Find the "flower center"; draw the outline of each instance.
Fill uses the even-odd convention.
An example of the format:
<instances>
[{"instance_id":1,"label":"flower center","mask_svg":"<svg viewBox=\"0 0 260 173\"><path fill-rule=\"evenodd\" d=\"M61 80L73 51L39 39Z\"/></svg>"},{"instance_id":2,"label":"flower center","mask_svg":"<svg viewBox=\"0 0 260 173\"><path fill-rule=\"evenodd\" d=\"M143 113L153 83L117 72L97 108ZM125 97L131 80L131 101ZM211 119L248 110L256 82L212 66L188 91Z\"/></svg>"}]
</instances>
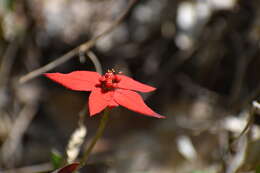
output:
<instances>
[{"instance_id":1,"label":"flower center","mask_svg":"<svg viewBox=\"0 0 260 173\"><path fill-rule=\"evenodd\" d=\"M104 92L110 91L111 90L115 90L113 89L117 88L117 84L119 83L121 79L120 78L115 72L114 70L108 70L108 72L104 74L104 75L99 78L99 82L100 82L97 86L97 87L101 87Z\"/></svg>"}]
</instances>

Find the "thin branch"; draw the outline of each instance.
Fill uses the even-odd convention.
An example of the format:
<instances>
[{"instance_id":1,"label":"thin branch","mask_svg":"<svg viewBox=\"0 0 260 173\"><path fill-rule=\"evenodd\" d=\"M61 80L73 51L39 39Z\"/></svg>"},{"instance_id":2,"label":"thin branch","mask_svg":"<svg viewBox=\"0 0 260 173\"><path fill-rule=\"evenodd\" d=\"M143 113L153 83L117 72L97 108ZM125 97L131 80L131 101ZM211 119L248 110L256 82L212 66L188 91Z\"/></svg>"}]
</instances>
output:
<instances>
[{"instance_id":1,"label":"thin branch","mask_svg":"<svg viewBox=\"0 0 260 173\"><path fill-rule=\"evenodd\" d=\"M114 30L123 20L127 15L128 13L136 3L139 0L130 0L130 1L126 9L112 25L106 30L91 40L86 42L79 46L73 49L59 58L42 67L31 72L21 77L19 81L20 83L24 83L46 72L69 60L79 53L80 52L85 52L87 51L95 45L97 41L105 36Z\"/></svg>"},{"instance_id":2,"label":"thin branch","mask_svg":"<svg viewBox=\"0 0 260 173\"><path fill-rule=\"evenodd\" d=\"M257 107L258 105L257 101L253 101L252 104L252 105L249 111L248 115L248 119L247 123L241 132L238 136L233 142L234 143L240 139L251 127L253 125L254 119L255 114L257 109L259 108Z\"/></svg>"},{"instance_id":3,"label":"thin branch","mask_svg":"<svg viewBox=\"0 0 260 173\"><path fill-rule=\"evenodd\" d=\"M8 46L5 53L2 58L2 61L0 67L0 85L6 85L8 78L10 74L11 69L15 59L15 56L19 47L18 44L19 40L13 40Z\"/></svg>"},{"instance_id":4,"label":"thin branch","mask_svg":"<svg viewBox=\"0 0 260 173\"><path fill-rule=\"evenodd\" d=\"M256 112L257 107L256 106L257 101L253 101L252 104L252 105L248 113L248 121L241 133L238 136L231 144L230 147L230 149L236 147L237 153L233 156L231 156L231 160L230 160L226 163L227 165L227 171L226 169L225 173L238 173L242 167L248 163L247 160L247 159L249 155L249 151L252 143L250 142L252 141L249 135L251 133L249 133L252 129L254 120L254 116Z\"/></svg>"},{"instance_id":5,"label":"thin branch","mask_svg":"<svg viewBox=\"0 0 260 173\"><path fill-rule=\"evenodd\" d=\"M4 163L6 164L10 163L10 159L13 159L13 156L17 148L21 141L21 139L33 118L36 112L36 105L32 104L28 104L27 106L26 104L19 114L16 120L8 137L5 141L1 148L2 158Z\"/></svg>"},{"instance_id":6,"label":"thin branch","mask_svg":"<svg viewBox=\"0 0 260 173\"><path fill-rule=\"evenodd\" d=\"M102 74L102 68L101 64L98 59L96 55L91 51L88 51L87 54L89 58L90 58L93 63L95 67L97 72L101 74Z\"/></svg>"}]
</instances>

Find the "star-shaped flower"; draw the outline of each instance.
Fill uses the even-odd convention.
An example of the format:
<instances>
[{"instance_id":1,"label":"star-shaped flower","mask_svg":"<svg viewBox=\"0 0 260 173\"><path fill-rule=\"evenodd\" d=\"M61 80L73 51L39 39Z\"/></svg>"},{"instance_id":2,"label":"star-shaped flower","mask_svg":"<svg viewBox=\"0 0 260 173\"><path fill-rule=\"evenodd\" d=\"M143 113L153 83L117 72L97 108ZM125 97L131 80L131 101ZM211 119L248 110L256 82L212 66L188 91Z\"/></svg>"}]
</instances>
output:
<instances>
[{"instance_id":1,"label":"star-shaped flower","mask_svg":"<svg viewBox=\"0 0 260 173\"><path fill-rule=\"evenodd\" d=\"M162 116L155 112L145 104L141 96L134 91L146 92L150 92L155 90L155 88L141 83L131 78L121 74L117 74L113 71L109 71L103 75L100 75L99 73L91 71L75 71L67 74L57 73L46 73L45 76L69 89L73 90L82 91L91 91L89 98L89 107L90 117L102 111L107 107L111 108L116 107L120 105L128 109L145 115L154 117L159 118L166 118Z\"/></svg>"}]
</instances>

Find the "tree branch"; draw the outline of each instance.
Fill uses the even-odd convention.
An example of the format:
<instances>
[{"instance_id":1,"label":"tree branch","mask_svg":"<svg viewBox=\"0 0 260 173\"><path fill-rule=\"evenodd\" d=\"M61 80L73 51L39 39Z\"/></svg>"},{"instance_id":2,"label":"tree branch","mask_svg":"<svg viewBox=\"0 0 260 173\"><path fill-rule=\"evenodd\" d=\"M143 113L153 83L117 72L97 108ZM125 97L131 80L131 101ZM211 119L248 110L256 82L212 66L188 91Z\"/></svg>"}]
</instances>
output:
<instances>
[{"instance_id":1,"label":"tree branch","mask_svg":"<svg viewBox=\"0 0 260 173\"><path fill-rule=\"evenodd\" d=\"M127 15L128 13L136 3L139 0L130 0L130 1L126 9L125 10L112 25L103 32L97 36L90 40L73 49L62 56L46 65L27 74L21 77L19 81L20 83L24 83L46 72L71 59L80 52L86 52L95 45L98 40L102 38L106 35L113 31L123 20Z\"/></svg>"}]
</instances>

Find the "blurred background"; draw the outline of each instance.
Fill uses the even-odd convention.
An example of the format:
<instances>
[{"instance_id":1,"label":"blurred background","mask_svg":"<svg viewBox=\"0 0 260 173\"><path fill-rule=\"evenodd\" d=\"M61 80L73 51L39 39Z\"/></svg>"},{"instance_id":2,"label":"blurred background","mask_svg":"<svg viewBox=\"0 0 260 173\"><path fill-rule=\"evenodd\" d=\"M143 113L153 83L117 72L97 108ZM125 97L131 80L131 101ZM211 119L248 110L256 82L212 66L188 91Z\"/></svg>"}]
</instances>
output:
<instances>
[{"instance_id":1,"label":"blurred background","mask_svg":"<svg viewBox=\"0 0 260 173\"><path fill-rule=\"evenodd\" d=\"M120 107L113 110L104 136L98 143L91 156L89 165L84 168L82 172L100 173L104 172L115 173L222 173L255 172L260 169L260 138L258 104L252 105L252 101L257 101L260 95L260 0L137 0L121 24L95 44L90 53L96 56L102 65L104 72L111 67L144 83L157 87L157 91L143 95L145 102L156 111L168 117L163 120L143 116ZM71 135L78 125L79 113L86 106L89 93L69 90L41 76L24 83L19 83L20 77L58 58L72 49L96 36L108 28L125 11L130 0L0 0L0 172L19 173L42 172L52 169L53 152L65 155L66 146ZM76 70L96 70L88 56L78 55L50 71L66 73ZM86 112L87 135L83 145L87 144L96 131L101 115L90 118ZM247 131L238 137L247 125Z\"/></svg>"}]
</instances>

